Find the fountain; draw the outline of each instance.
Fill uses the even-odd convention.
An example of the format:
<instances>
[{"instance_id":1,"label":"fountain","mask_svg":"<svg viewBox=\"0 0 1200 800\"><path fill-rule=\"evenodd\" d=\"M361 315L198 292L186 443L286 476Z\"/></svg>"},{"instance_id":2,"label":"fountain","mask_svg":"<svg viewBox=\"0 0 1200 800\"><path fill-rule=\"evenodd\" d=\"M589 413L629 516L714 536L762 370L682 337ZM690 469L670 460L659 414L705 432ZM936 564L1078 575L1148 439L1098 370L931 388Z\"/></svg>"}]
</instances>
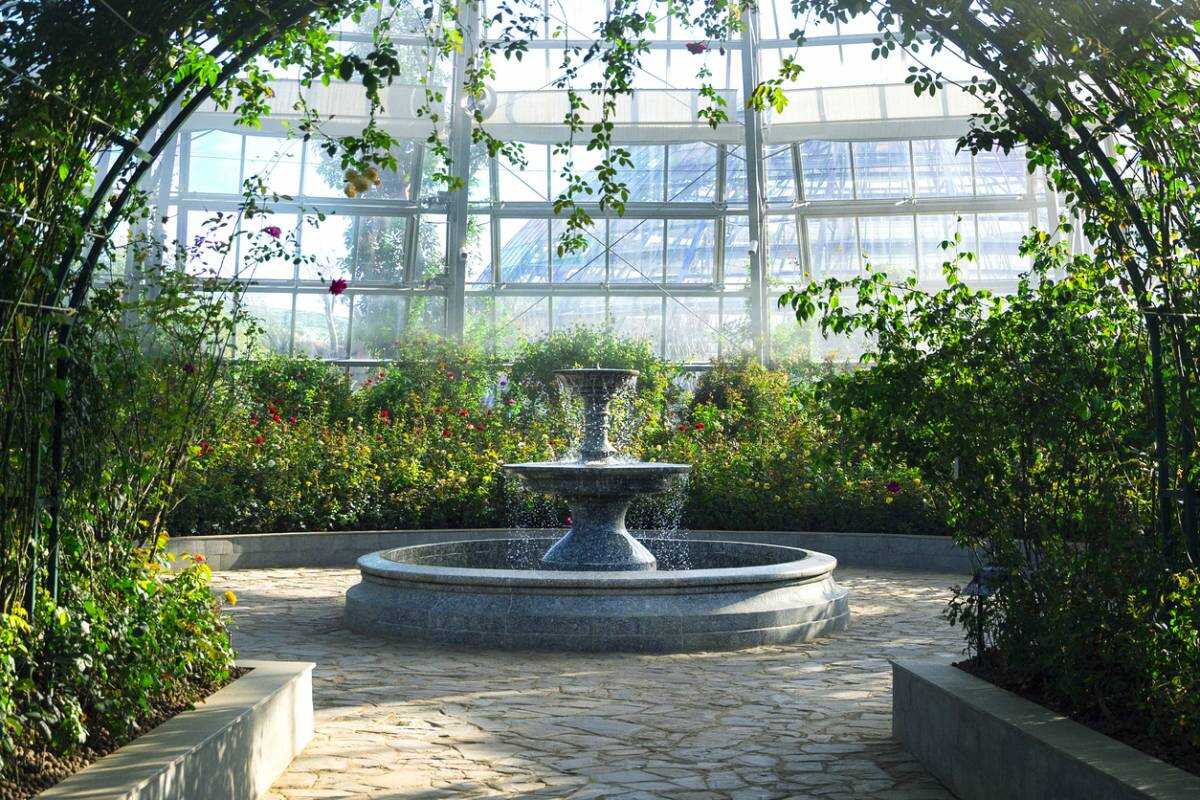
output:
<instances>
[{"instance_id":1,"label":"fountain","mask_svg":"<svg viewBox=\"0 0 1200 800\"><path fill-rule=\"evenodd\" d=\"M598 368L561 370L555 375L584 402L583 436L578 456L570 460L503 465L506 471L524 481L532 490L564 497L571 509L570 530L559 539L475 539L404 547L367 554L357 561L363 580L347 592L346 611L349 624L355 631L420 641L512 648L556 650L667 652L733 649L756 645L803 641L844 628L849 622L848 593L832 579L836 560L828 555L781 545L701 540L634 539L625 527L626 511L637 496L664 492L691 469L689 465L622 460L609 442L610 406L615 393L634 385L638 372ZM538 559L522 544L548 548Z\"/></svg>"}]
</instances>

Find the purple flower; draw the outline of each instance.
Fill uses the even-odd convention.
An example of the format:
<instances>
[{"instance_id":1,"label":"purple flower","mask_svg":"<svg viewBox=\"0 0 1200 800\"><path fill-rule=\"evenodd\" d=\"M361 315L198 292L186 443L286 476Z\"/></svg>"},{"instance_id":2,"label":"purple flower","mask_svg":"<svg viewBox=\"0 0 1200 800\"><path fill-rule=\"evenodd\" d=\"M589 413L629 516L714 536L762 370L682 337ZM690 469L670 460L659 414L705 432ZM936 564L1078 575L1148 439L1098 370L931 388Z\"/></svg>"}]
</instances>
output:
<instances>
[{"instance_id":1,"label":"purple flower","mask_svg":"<svg viewBox=\"0 0 1200 800\"><path fill-rule=\"evenodd\" d=\"M686 43L686 48L691 54L696 55L703 54L708 48L707 42L701 41L697 41L693 42Z\"/></svg>"},{"instance_id":2,"label":"purple flower","mask_svg":"<svg viewBox=\"0 0 1200 800\"><path fill-rule=\"evenodd\" d=\"M892 494L896 494L900 492L902 487L897 481L893 480L887 483L885 487L888 493Z\"/></svg>"},{"instance_id":3,"label":"purple flower","mask_svg":"<svg viewBox=\"0 0 1200 800\"><path fill-rule=\"evenodd\" d=\"M276 239L280 238L282 234L281 227L272 225L273 226L267 226L263 228L263 232L267 234Z\"/></svg>"}]
</instances>

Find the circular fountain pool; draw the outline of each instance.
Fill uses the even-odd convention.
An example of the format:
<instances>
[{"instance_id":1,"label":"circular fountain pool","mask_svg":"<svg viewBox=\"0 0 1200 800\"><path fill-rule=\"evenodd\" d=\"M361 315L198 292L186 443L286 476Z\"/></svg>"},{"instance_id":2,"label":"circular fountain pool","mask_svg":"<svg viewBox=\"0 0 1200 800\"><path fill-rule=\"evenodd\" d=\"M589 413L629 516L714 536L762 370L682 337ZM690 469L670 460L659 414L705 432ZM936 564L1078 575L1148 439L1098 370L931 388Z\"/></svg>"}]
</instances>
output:
<instances>
[{"instance_id":1,"label":"circular fountain pool","mask_svg":"<svg viewBox=\"0 0 1200 800\"><path fill-rule=\"evenodd\" d=\"M358 560L363 580L347 592L347 619L355 631L416 641L515 649L592 651L673 652L720 650L803 641L845 628L850 620L847 591L833 580L834 557L791 547L721 541L641 539L659 566L654 570L590 571L544 569L540 557L556 540L516 538L466 541L405 547L366 555Z\"/></svg>"},{"instance_id":2,"label":"circular fountain pool","mask_svg":"<svg viewBox=\"0 0 1200 800\"><path fill-rule=\"evenodd\" d=\"M635 497L668 491L672 483L690 472L690 465L622 460L609 440L610 406L616 393L634 387L638 372L600 368L558 370L558 380L584 402L583 427L578 456L568 460L503 465L507 473L534 491L559 496L571 507L571 526L561 539L510 538L412 546L368 554L357 561L363 580L347 592L347 619L356 631L439 643L554 650L668 652L718 650L801 641L844 628L849 622L848 593L832 580L836 560L827 555L784 546L660 538L636 539L626 530L626 513Z\"/></svg>"}]
</instances>

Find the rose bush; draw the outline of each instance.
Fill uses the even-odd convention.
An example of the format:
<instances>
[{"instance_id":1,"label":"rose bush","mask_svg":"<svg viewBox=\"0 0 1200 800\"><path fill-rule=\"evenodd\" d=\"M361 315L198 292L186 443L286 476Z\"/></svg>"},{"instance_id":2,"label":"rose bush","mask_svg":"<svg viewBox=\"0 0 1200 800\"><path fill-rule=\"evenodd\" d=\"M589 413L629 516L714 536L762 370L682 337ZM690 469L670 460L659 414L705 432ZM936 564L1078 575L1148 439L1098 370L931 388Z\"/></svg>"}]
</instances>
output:
<instances>
[{"instance_id":1,"label":"rose bush","mask_svg":"<svg viewBox=\"0 0 1200 800\"><path fill-rule=\"evenodd\" d=\"M258 368L233 374L225 395L238 400L227 424L207 432L195 449L186 491L170 516L169 528L174 534L562 524L566 507L532 495L505 480L502 463L551 458L570 452L577 434L578 411L561 397L550 375L561 366L594 365L639 369L639 390L617 409L617 438L629 455L656 460L684 461L695 466L681 497L650 499L634 506L630 524L660 527L673 508L691 528L858 530L941 534L947 530L929 502L927 489L912 469L872 459L869 450L840 439L836 421L820 403L812 385L746 362L716 367L701 378L694 392L685 391L676 368L655 357L647 344L616 339L597 331L580 329L525 346L509 366L495 363L474 346L425 339L404 344L395 363L371 372L353 392L344 371L310 359L269 359L276 373L289 376L280 390L256 377Z\"/></svg>"}]
</instances>

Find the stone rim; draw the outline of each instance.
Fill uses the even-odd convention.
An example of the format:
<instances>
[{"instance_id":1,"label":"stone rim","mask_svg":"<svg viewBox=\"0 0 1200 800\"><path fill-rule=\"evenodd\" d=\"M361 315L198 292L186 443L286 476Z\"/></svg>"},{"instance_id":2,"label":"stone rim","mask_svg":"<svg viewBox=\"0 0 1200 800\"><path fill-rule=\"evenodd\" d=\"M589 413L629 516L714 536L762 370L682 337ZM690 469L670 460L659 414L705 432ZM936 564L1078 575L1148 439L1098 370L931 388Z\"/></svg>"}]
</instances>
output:
<instances>
[{"instance_id":1,"label":"stone rim","mask_svg":"<svg viewBox=\"0 0 1200 800\"><path fill-rule=\"evenodd\" d=\"M394 552L497 543L543 541L507 538L461 540L439 544L415 545L370 553L360 557L356 563L363 575L390 581L479 587L488 586L515 589L582 589L624 591L641 591L661 589L733 587L786 582L795 584L820 581L830 576L837 565L837 559L826 554L788 546L715 540L687 540L689 545L728 545L777 551L783 560L770 564L742 567L649 571L587 571L467 568L438 566L400 562L387 557Z\"/></svg>"}]
</instances>

